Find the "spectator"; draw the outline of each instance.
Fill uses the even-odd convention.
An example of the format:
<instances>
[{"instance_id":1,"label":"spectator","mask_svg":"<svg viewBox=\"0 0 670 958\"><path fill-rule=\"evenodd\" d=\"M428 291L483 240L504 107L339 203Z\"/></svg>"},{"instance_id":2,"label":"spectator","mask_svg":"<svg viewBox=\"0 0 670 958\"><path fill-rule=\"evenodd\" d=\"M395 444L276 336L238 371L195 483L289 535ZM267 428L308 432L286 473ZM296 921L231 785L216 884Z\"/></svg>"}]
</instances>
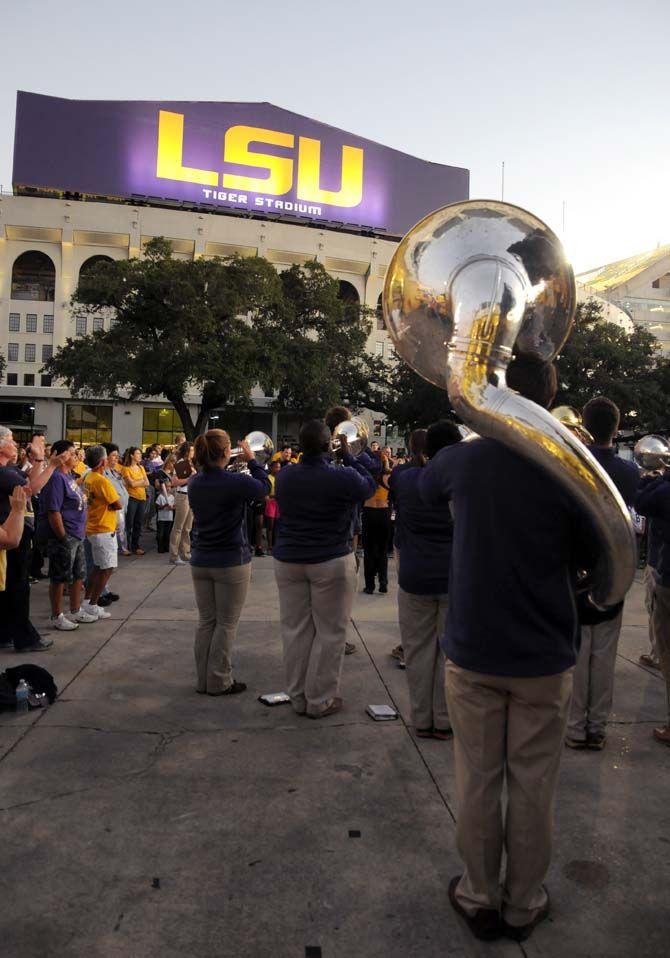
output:
<instances>
[{"instance_id":1,"label":"spectator","mask_svg":"<svg viewBox=\"0 0 670 958\"><path fill-rule=\"evenodd\" d=\"M273 550L276 534L276 525L280 515L278 503L275 494L275 481L281 469L281 465L277 460L270 463L268 470L268 478L270 485L270 490L265 502L265 514L266 532L268 547L268 552L271 556Z\"/></svg>"},{"instance_id":2,"label":"spectator","mask_svg":"<svg viewBox=\"0 0 670 958\"><path fill-rule=\"evenodd\" d=\"M177 458L171 483L175 496L174 520L170 536L169 549L170 553L169 560L173 565L184 565L190 560L191 552L191 540L190 536L193 520L193 514L191 510L187 493L189 481L196 471L193 464L194 452L194 443L184 441L177 450Z\"/></svg>"},{"instance_id":3,"label":"spectator","mask_svg":"<svg viewBox=\"0 0 670 958\"><path fill-rule=\"evenodd\" d=\"M149 483L146 472L141 463L141 450L137 447L130 447L125 453L121 472L129 495L129 499L126 512L126 534L129 540L129 548L136 556L142 556L146 553L140 546L140 541L147 500L147 490Z\"/></svg>"},{"instance_id":4,"label":"spectator","mask_svg":"<svg viewBox=\"0 0 670 958\"><path fill-rule=\"evenodd\" d=\"M0 648L14 647L17 652L34 652L43 651L54 645L51 639L43 640L30 621L30 592L29 575L31 560L31 545L34 533L34 518L31 500L26 502L26 512L23 533L18 547L7 554L6 590L0 594L0 620L3 630L0 640ZM59 456L53 453L47 464L44 459L44 436L34 436L31 446L33 454L30 471L25 473L16 467L17 449L10 429L0 426L0 524L6 521L11 510L10 496L16 486L25 486L33 496L39 493L61 461Z\"/></svg>"},{"instance_id":5,"label":"spectator","mask_svg":"<svg viewBox=\"0 0 670 958\"><path fill-rule=\"evenodd\" d=\"M17 485L9 496L10 510L6 520L0 527L0 593L6 589L7 551L18 548L23 532L26 507L28 494L25 488Z\"/></svg>"},{"instance_id":6,"label":"spectator","mask_svg":"<svg viewBox=\"0 0 670 958\"><path fill-rule=\"evenodd\" d=\"M98 603L118 562L118 549L116 537L117 516L122 510L122 502L116 488L105 475L108 465L106 449L100 445L88 447L86 454L86 463L90 470L84 480L84 489L88 498L86 533L93 563L93 574L89 578L85 602L83 606L85 612L100 619L108 618L109 614Z\"/></svg>"},{"instance_id":7,"label":"spectator","mask_svg":"<svg viewBox=\"0 0 670 958\"><path fill-rule=\"evenodd\" d=\"M127 546L126 529L126 514L129 498L129 494L119 468L120 455L118 446L113 443L102 443L107 453L107 466L103 474L112 484L117 492L123 508L116 513L117 522L116 535L118 549L122 555L127 556L131 554Z\"/></svg>"},{"instance_id":8,"label":"spectator","mask_svg":"<svg viewBox=\"0 0 670 958\"><path fill-rule=\"evenodd\" d=\"M97 617L84 610L81 605L84 581L86 577L86 562L83 542L86 530L86 509L82 490L72 471L77 459L73 443L68 440L60 440L53 444L54 452L63 456L60 467L56 470L43 490L40 500L41 515L47 520L47 555L49 559L49 592L51 607L51 627L61 631L72 631L80 624L89 624L97 621ZM69 593L71 620L61 612L65 584L69 584Z\"/></svg>"}]
</instances>

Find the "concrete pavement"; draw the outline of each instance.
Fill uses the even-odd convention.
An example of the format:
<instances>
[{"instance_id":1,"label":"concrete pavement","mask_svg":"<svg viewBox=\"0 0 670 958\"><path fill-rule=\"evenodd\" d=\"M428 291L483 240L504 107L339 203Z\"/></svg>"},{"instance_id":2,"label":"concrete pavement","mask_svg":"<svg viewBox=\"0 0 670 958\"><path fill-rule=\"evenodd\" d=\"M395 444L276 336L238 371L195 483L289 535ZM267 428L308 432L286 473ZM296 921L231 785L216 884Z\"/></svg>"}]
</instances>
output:
<instances>
[{"instance_id":1,"label":"concrete pavement","mask_svg":"<svg viewBox=\"0 0 670 958\"><path fill-rule=\"evenodd\" d=\"M559 788L555 855L548 881L554 906L552 916L525 944L476 942L448 905L445 887L460 867L455 843L452 744L415 739L410 728L406 679L388 654L398 640L394 576L388 596L357 595L351 632L358 651L344 660L344 712L317 722L295 716L288 706L266 709L256 696L283 688L276 591L270 559L256 559L236 651L236 676L250 685L246 693L229 699L198 696L193 691L192 641L195 612L188 568L169 567L165 556L124 559L112 585L123 597L110 608L113 618L71 633L55 633L55 650L32 657L0 652L0 669L24 660L39 663L53 672L61 694L51 709L26 715L0 714L0 954L5 958L187 958L203 956L242 958L413 958L539 956L582 958L655 958L668 952L670 905L666 879L670 847L670 750L652 742L650 729L664 719L664 685L657 674L638 665L638 654L647 650L646 621L639 582L628 599L618 661L615 708L603 753L565 751ZM373 723L363 712L368 703L395 703L402 718L396 723ZM33 588L34 623L47 634L46 582Z\"/></svg>"}]
</instances>

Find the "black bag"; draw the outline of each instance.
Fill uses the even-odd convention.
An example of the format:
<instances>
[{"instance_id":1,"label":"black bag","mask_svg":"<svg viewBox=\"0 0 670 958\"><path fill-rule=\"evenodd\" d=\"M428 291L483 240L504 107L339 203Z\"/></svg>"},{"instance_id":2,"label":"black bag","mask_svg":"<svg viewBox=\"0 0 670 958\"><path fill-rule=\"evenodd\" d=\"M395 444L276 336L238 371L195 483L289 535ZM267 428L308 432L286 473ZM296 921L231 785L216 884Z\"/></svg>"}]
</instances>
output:
<instances>
[{"instance_id":1,"label":"black bag","mask_svg":"<svg viewBox=\"0 0 670 958\"><path fill-rule=\"evenodd\" d=\"M4 674L12 689L16 689L21 679L25 680L33 693L45 693L50 704L54 702L58 692L57 687L51 674L45 669L37 665L27 664L7 669Z\"/></svg>"},{"instance_id":2,"label":"black bag","mask_svg":"<svg viewBox=\"0 0 670 958\"><path fill-rule=\"evenodd\" d=\"M16 707L16 701L15 688L11 683L4 672L0 674L0 711L4 711L9 710L14 711Z\"/></svg>"}]
</instances>

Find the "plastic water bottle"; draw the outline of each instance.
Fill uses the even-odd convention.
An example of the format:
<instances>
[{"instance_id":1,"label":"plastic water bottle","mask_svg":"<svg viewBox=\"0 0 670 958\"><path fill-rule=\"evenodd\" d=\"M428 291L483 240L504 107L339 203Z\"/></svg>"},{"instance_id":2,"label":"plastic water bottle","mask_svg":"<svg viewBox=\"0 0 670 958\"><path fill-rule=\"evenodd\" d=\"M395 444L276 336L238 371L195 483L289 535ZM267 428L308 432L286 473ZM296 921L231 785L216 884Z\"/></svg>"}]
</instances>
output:
<instances>
[{"instance_id":1,"label":"plastic water bottle","mask_svg":"<svg viewBox=\"0 0 670 958\"><path fill-rule=\"evenodd\" d=\"M16 712L25 712L29 710L29 699L28 699L30 691L25 679L21 679L16 689Z\"/></svg>"}]
</instances>

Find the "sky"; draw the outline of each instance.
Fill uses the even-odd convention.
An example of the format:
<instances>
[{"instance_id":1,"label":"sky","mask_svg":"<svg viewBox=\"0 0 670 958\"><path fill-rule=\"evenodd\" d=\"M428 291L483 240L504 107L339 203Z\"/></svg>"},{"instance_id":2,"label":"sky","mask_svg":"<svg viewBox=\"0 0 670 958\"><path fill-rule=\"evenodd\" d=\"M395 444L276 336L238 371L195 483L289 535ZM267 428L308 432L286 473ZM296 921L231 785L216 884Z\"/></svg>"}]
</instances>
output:
<instances>
[{"instance_id":1,"label":"sky","mask_svg":"<svg viewBox=\"0 0 670 958\"><path fill-rule=\"evenodd\" d=\"M533 211L560 234L577 273L670 242L670 55L670 3L666 0L563 0L562 5L523 0L454 2L450 0L340 0L330 3L300 0L252 0L236 5L227 0L203 0L190 4L168 0L116 0L112 5L80 0L22 0L3 9L3 53L0 63L0 185L8 191L11 183L16 89L81 99L267 101L427 160L469 168L471 198L501 198L501 166L505 164L504 199Z\"/></svg>"}]
</instances>

